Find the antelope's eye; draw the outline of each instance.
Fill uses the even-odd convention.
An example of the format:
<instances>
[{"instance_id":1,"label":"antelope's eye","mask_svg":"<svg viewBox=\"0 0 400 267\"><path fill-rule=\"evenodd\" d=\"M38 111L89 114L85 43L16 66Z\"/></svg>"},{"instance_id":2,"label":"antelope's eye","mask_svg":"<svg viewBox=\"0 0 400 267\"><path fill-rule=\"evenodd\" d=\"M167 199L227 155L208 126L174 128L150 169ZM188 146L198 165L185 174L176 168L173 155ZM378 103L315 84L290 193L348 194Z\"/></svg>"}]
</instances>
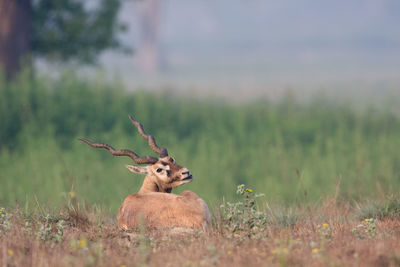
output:
<instances>
[{"instance_id":1,"label":"antelope's eye","mask_svg":"<svg viewBox=\"0 0 400 267\"><path fill-rule=\"evenodd\" d=\"M170 160L170 162L174 163L175 162L174 158L171 157Z\"/></svg>"},{"instance_id":2,"label":"antelope's eye","mask_svg":"<svg viewBox=\"0 0 400 267\"><path fill-rule=\"evenodd\" d=\"M164 170L161 168L159 168L155 171L158 173L162 172Z\"/></svg>"}]
</instances>

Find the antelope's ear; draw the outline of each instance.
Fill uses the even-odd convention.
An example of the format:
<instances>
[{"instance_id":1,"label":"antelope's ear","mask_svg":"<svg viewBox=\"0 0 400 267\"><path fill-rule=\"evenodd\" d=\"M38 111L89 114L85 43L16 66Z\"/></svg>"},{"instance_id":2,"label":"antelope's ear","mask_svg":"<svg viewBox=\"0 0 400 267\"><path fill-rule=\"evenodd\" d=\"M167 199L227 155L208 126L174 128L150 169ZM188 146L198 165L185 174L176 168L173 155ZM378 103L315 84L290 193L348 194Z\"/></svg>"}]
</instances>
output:
<instances>
[{"instance_id":1,"label":"antelope's ear","mask_svg":"<svg viewBox=\"0 0 400 267\"><path fill-rule=\"evenodd\" d=\"M132 172L139 174L143 174L147 175L148 173L148 171L147 167L136 166L130 165L125 165L125 167L129 169Z\"/></svg>"}]
</instances>

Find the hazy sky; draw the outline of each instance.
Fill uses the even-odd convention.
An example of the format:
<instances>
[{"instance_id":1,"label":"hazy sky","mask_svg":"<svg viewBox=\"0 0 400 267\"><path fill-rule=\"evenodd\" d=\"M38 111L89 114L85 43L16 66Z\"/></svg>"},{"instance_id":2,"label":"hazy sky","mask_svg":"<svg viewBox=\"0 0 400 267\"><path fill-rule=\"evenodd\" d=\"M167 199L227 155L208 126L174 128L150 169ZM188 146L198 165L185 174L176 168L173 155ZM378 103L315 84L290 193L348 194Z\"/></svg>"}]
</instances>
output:
<instances>
[{"instance_id":1,"label":"hazy sky","mask_svg":"<svg viewBox=\"0 0 400 267\"><path fill-rule=\"evenodd\" d=\"M265 0L193 0L189 1L173 0L165 0L160 13L160 45L166 67L164 72L157 75L145 75L137 69L135 54L129 56L112 53L107 53L103 60L109 72L120 75L130 89L142 85L159 89L167 87L179 91L189 91L199 94L212 94L228 96L233 92L248 97L263 95L272 96L288 90L310 92L320 90L362 93L371 92L375 94L396 93L400 88L400 0L338 0L334 1L304 0L300 1L292 0L269 1ZM140 49L137 27L137 1L127 1L121 13L121 20L127 23L130 28L129 32L122 37L126 44L136 49Z\"/></svg>"}]
</instances>

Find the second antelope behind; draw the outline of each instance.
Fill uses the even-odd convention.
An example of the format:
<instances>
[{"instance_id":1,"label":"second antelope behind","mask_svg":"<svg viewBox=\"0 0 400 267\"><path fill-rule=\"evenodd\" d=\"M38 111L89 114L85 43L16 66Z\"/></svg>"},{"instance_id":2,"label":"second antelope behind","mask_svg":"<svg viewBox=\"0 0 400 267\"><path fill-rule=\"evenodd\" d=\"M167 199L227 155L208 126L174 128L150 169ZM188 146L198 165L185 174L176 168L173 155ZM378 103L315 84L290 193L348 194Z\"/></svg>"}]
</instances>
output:
<instances>
[{"instance_id":1,"label":"second antelope behind","mask_svg":"<svg viewBox=\"0 0 400 267\"><path fill-rule=\"evenodd\" d=\"M130 121L136 126L141 136L148 140L149 147L160 156L159 158L148 156L139 157L135 152L126 149L120 150L116 150L109 145L101 143L93 143L85 139L80 140L95 148L106 148L113 156L128 156L137 164L142 164L146 166L126 165L129 170L135 173L145 175L145 179L138 193L128 195L119 210L118 217L118 223L120 228L125 230L138 227L140 222L144 222L148 228L159 228L186 227L204 230L208 227L210 220L210 215L207 204L194 193L190 191L186 191L179 195L172 194L171 190L176 187L193 181L193 176L187 168L176 164L174 159L168 155L167 149L158 147L153 136L146 134L141 124L129 116Z\"/></svg>"}]
</instances>

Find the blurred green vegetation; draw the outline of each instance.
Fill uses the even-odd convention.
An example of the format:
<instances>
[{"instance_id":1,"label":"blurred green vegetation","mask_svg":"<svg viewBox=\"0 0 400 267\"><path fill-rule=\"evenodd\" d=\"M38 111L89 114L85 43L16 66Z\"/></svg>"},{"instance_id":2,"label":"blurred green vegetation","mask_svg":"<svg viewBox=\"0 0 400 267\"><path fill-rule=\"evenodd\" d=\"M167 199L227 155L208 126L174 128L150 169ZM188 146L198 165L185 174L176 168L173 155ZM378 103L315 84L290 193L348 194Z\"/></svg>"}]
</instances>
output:
<instances>
[{"instance_id":1,"label":"blurred green vegetation","mask_svg":"<svg viewBox=\"0 0 400 267\"><path fill-rule=\"evenodd\" d=\"M122 44L118 37L118 35L126 30L126 26L120 23L117 17L122 4L122 0L102 0L93 2L88 5L86 1L78 0L64 0L60 1L46 0L34 0L32 3L32 48L33 55L45 59L52 61L56 60L63 63L73 61L81 63L96 63L99 54L106 49L118 49L127 52L129 49Z\"/></svg>"},{"instance_id":2,"label":"blurred green vegetation","mask_svg":"<svg viewBox=\"0 0 400 267\"><path fill-rule=\"evenodd\" d=\"M154 94L143 92L126 93L121 85L106 82L101 79L84 80L71 73L65 73L57 78L33 78L28 72L11 84L0 79L0 204L13 205L17 202L23 205L35 205L36 200L55 206L65 203L64 196L73 190L79 198L90 204L95 203L109 207L114 213L128 194L137 192L144 177L130 173L123 165L131 162L129 158L114 157L105 150L94 149L76 139L82 136L93 141L109 143L116 148L129 148L141 155L154 154L129 121L128 114L132 115L144 125L145 130L155 136L158 144L168 148L170 155L176 158L178 163L189 168L196 178L192 182L173 191L178 193L184 190L192 190L214 206L224 198L229 201L235 197L236 186L243 183L265 194L265 200L286 203L317 201L336 194L344 198L378 198L387 194L396 194L400 187L400 113L394 104L383 107L366 107L361 110L354 110L349 105L331 103L328 99L320 98L306 104L300 104L288 97L277 103L270 103L264 100L240 105L229 104L216 100L198 100L176 96L168 93Z\"/></svg>"}]
</instances>

